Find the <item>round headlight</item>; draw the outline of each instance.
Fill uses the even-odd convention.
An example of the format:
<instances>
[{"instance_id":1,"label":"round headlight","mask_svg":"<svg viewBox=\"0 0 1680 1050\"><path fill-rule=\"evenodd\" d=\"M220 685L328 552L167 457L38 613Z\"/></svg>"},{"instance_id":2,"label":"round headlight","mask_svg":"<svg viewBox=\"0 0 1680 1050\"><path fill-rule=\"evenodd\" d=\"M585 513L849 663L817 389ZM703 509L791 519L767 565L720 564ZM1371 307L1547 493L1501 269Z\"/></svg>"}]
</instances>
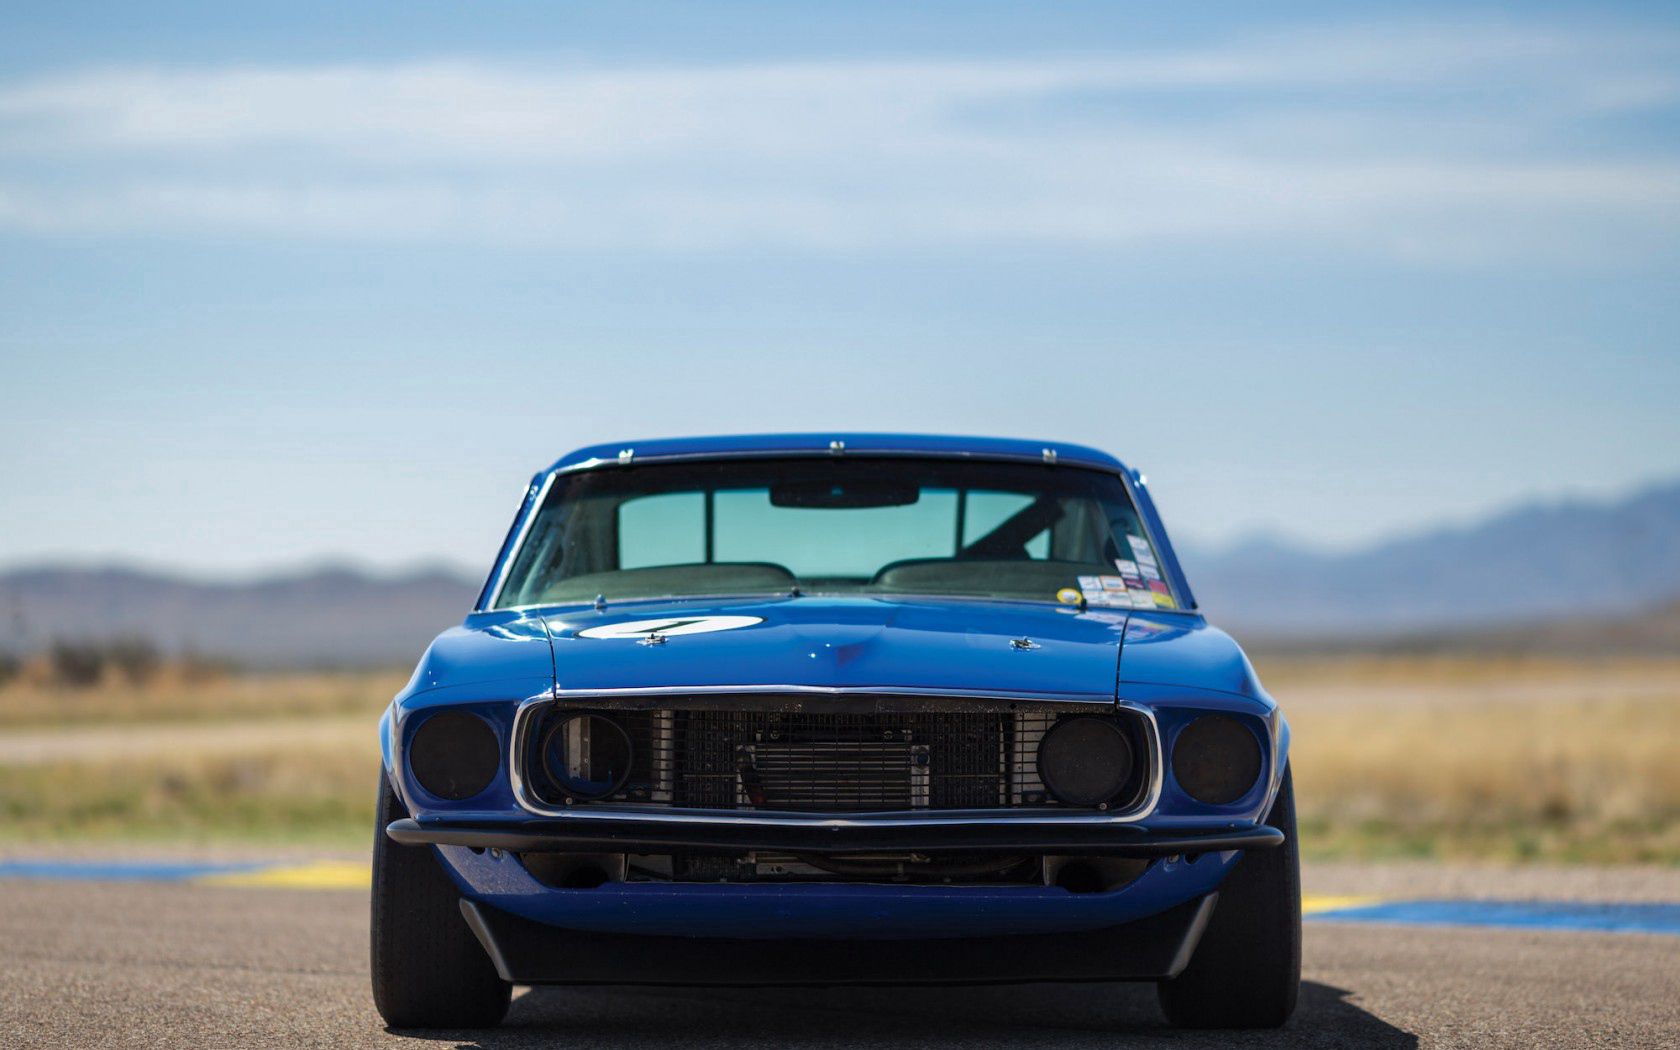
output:
<instances>
[{"instance_id":1,"label":"round headlight","mask_svg":"<svg viewBox=\"0 0 1680 1050\"><path fill-rule=\"evenodd\" d=\"M1059 802L1075 806L1093 806L1110 801L1124 789L1132 775L1134 762L1132 745L1124 731L1111 720L1092 717L1075 717L1060 721L1046 733L1038 747L1037 768L1044 785Z\"/></svg>"},{"instance_id":2,"label":"round headlight","mask_svg":"<svg viewBox=\"0 0 1680 1050\"><path fill-rule=\"evenodd\" d=\"M1249 729L1236 719L1221 714L1199 717L1180 732L1173 747L1172 764L1173 775L1182 789L1194 799L1207 804L1227 804L1242 798L1253 787L1261 772L1262 757L1258 740Z\"/></svg>"},{"instance_id":3,"label":"round headlight","mask_svg":"<svg viewBox=\"0 0 1680 1050\"><path fill-rule=\"evenodd\" d=\"M566 795L583 800L604 798L617 792L629 778L633 753L632 742L627 732L616 722L604 716L586 713L573 713L563 717L549 728L543 739L540 752L543 767L554 786Z\"/></svg>"},{"instance_id":4,"label":"round headlight","mask_svg":"<svg viewBox=\"0 0 1680 1050\"><path fill-rule=\"evenodd\" d=\"M458 801L473 797L487 788L496 777L500 764L500 751L495 732L485 720L469 712L445 711L428 717L413 734L408 750L408 765L419 785L435 797Z\"/></svg>"}]
</instances>

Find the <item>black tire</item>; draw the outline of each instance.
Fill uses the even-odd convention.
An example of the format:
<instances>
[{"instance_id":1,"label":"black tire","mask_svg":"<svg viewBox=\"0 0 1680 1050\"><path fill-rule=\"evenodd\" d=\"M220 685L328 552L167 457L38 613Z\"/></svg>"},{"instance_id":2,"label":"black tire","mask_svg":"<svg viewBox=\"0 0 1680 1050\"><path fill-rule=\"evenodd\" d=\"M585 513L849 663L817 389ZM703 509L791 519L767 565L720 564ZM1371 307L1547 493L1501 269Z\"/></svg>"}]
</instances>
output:
<instances>
[{"instance_id":1,"label":"black tire","mask_svg":"<svg viewBox=\"0 0 1680 1050\"><path fill-rule=\"evenodd\" d=\"M1299 859L1291 774L1286 766L1282 784L1267 823L1285 833L1285 843L1277 848L1247 852L1221 885L1215 909L1203 937L1187 968L1178 977L1158 983L1158 998L1170 1023L1185 1028L1262 1028L1283 1026L1295 1008L1300 980L1301 938Z\"/></svg>"},{"instance_id":2,"label":"black tire","mask_svg":"<svg viewBox=\"0 0 1680 1050\"><path fill-rule=\"evenodd\" d=\"M460 912L460 895L430 846L409 847L393 843L384 832L390 822L408 815L382 772L375 833L371 909L371 967L373 998L380 1014L391 1028L483 1028L497 1025L507 1013L512 987L501 978Z\"/></svg>"}]
</instances>

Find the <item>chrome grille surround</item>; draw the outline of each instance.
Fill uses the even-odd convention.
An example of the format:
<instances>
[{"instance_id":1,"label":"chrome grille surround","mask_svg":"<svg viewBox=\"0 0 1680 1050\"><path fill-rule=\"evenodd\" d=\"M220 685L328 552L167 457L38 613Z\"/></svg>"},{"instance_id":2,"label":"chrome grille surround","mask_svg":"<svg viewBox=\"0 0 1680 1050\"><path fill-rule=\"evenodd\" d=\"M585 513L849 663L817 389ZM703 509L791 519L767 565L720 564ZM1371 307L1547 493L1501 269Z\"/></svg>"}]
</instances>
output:
<instances>
[{"instance_id":1,"label":"chrome grille surround","mask_svg":"<svg viewBox=\"0 0 1680 1050\"><path fill-rule=\"evenodd\" d=\"M974 819L1033 822L1131 823L1152 813L1160 794L1164 766L1159 733L1149 707L1125 702L1033 696L974 696L910 690L863 690L798 687L703 687L562 692L555 701L535 697L520 706L511 733L509 766L514 794L522 808L533 814L587 819L592 814L658 820L715 820L808 824L826 817L933 824ZM1058 717L1073 714L1112 716L1126 721L1135 737L1142 768L1136 791L1110 809L1081 809L1057 804L1044 790L1036 771L1037 742ZM587 803L544 796L526 773L544 717L555 711L592 711L623 720L639 744L630 785L614 798ZM756 799L746 769L750 767L762 792Z\"/></svg>"}]
</instances>

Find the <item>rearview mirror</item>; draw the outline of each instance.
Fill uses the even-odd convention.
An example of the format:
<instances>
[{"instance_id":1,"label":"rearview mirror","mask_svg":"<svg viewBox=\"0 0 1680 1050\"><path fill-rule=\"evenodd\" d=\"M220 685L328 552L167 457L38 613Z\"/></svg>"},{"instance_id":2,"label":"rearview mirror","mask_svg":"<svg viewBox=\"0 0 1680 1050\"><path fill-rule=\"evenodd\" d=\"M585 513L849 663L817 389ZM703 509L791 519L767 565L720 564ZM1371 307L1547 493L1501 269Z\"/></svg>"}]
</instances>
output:
<instances>
[{"instance_id":1,"label":"rearview mirror","mask_svg":"<svg viewBox=\"0 0 1680 1050\"><path fill-rule=\"evenodd\" d=\"M842 482L807 481L785 482L772 485L769 493L772 506L814 509L853 509L910 505L919 501L920 488L912 484L855 480Z\"/></svg>"}]
</instances>

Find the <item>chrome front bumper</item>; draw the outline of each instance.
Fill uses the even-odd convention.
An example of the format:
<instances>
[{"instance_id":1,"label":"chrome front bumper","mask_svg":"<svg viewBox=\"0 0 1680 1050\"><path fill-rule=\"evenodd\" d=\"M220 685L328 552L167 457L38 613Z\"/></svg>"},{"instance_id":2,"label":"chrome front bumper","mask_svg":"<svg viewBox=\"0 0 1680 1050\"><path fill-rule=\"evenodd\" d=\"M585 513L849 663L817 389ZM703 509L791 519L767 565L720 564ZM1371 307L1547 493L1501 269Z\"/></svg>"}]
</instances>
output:
<instances>
[{"instance_id":1,"label":"chrome front bumper","mask_svg":"<svg viewBox=\"0 0 1680 1050\"><path fill-rule=\"evenodd\" d=\"M1277 847L1285 841L1282 831L1262 824L1208 832L1152 831L1114 817L1094 815L1029 816L995 813L972 817L886 816L869 818L787 815L783 816L631 811L617 806L544 819L485 822L438 819L399 819L385 829L391 839L401 844L494 848L514 852L610 852L655 854L676 851L762 851L830 855L906 852L984 854L1071 854L1149 858Z\"/></svg>"}]
</instances>

